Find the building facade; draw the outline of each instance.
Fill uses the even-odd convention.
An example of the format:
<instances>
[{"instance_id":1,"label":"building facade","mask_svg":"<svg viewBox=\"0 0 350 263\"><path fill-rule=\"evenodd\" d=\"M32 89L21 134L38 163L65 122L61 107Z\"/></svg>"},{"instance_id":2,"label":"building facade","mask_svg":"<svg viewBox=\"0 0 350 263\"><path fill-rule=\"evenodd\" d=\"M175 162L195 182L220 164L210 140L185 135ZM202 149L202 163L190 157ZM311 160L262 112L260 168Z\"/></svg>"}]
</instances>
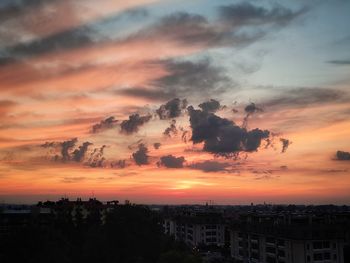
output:
<instances>
[{"instance_id":1,"label":"building facade","mask_svg":"<svg viewBox=\"0 0 350 263\"><path fill-rule=\"evenodd\" d=\"M230 226L230 243L231 255L235 262L248 263L248 262L263 263L340 263L344 263L344 237L342 228L331 224L313 223L306 216L303 223L293 221L293 218L289 218L286 222L282 222L274 217L264 218L255 215L254 220L248 218ZM300 220L300 215L297 219Z\"/></svg>"},{"instance_id":2,"label":"building facade","mask_svg":"<svg viewBox=\"0 0 350 263\"><path fill-rule=\"evenodd\" d=\"M165 233L174 236L175 239L183 241L187 244L192 247L205 246L215 246L220 247L224 246L225 242L225 226L222 218L220 214L215 213L201 212L194 212L189 214L181 214L175 215L164 220L164 229Z\"/></svg>"}]
</instances>

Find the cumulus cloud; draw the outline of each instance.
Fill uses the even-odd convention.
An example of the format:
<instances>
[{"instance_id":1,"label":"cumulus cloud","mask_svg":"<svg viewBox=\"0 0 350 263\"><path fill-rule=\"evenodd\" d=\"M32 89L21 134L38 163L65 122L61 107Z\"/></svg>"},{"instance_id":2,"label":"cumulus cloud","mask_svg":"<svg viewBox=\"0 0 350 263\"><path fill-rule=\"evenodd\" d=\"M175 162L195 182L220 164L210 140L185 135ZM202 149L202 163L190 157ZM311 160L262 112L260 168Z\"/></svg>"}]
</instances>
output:
<instances>
[{"instance_id":1,"label":"cumulus cloud","mask_svg":"<svg viewBox=\"0 0 350 263\"><path fill-rule=\"evenodd\" d=\"M344 161L350 161L350 152L342 151L337 151L336 156L337 160Z\"/></svg>"},{"instance_id":2,"label":"cumulus cloud","mask_svg":"<svg viewBox=\"0 0 350 263\"><path fill-rule=\"evenodd\" d=\"M158 150L161 146L161 143L157 142L153 144L154 149Z\"/></svg>"},{"instance_id":3,"label":"cumulus cloud","mask_svg":"<svg viewBox=\"0 0 350 263\"><path fill-rule=\"evenodd\" d=\"M170 137L177 135L178 131L176 127L176 120L172 120L169 127L167 127L163 133L165 136Z\"/></svg>"},{"instance_id":4,"label":"cumulus cloud","mask_svg":"<svg viewBox=\"0 0 350 263\"><path fill-rule=\"evenodd\" d=\"M152 116L150 115L140 116L142 115L137 114L134 114L130 115L128 120L124 120L121 124L121 132L126 134L130 134L138 132L140 127L144 125L146 123L151 120Z\"/></svg>"},{"instance_id":5,"label":"cumulus cloud","mask_svg":"<svg viewBox=\"0 0 350 263\"><path fill-rule=\"evenodd\" d=\"M126 160L119 160L111 163L111 168L121 168L121 169L125 168L127 164L126 165Z\"/></svg>"},{"instance_id":6,"label":"cumulus cloud","mask_svg":"<svg viewBox=\"0 0 350 263\"><path fill-rule=\"evenodd\" d=\"M93 144L89 142L84 142L83 144L73 151L72 155L72 159L77 162L81 162L84 158L89 146Z\"/></svg>"},{"instance_id":7,"label":"cumulus cloud","mask_svg":"<svg viewBox=\"0 0 350 263\"><path fill-rule=\"evenodd\" d=\"M116 118L112 116L110 117L109 117L104 120L100 121L100 123L98 123L92 126L92 133L96 133L109 129L113 128L118 122L119 121L114 119Z\"/></svg>"},{"instance_id":8,"label":"cumulus cloud","mask_svg":"<svg viewBox=\"0 0 350 263\"><path fill-rule=\"evenodd\" d=\"M260 146L262 141L268 139L271 133L267 130L261 130L257 128L249 131L245 128L238 127L233 121L223 118L211 113L195 109L191 106L188 107L188 112L190 116L190 125L192 129L192 136L191 140L195 144L204 142L203 150L220 155L235 155L242 151L249 152L257 151Z\"/></svg>"},{"instance_id":9,"label":"cumulus cloud","mask_svg":"<svg viewBox=\"0 0 350 263\"><path fill-rule=\"evenodd\" d=\"M257 107L255 103L251 103L244 108L246 109L244 109L247 114L252 114L257 112L261 112L263 111L262 108L258 107Z\"/></svg>"},{"instance_id":10,"label":"cumulus cloud","mask_svg":"<svg viewBox=\"0 0 350 263\"><path fill-rule=\"evenodd\" d=\"M212 99L209 99L211 100L202 103L198 105L200 109L201 108L204 111L210 112L214 112L218 111L221 107L220 102L216 100Z\"/></svg>"},{"instance_id":11,"label":"cumulus cloud","mask_svg":"<svg viewBox=\"0 0 350 263\"><path fill-rule=\"evenodd\" d=\"M291 141L287 139L283 138L280 138L280 142L282 143L282 148L281 153L285 153L291 143Z\"/></svg>"},{"instance_id":12,"label":"cumulus cloud","mask_svg":"<svg viewBox=\"0 0 350 263\"><path fill-rule=\"evenodd\" d=\"M132 156L136 164L140 166L143 165L145 165L149 163L148 148L143 144L139 144L138 149L137 151L132 154Z\"/></svg>"},{"instance_id":13,"label":"cumulus cloud","mask_svg":"<svg viewBox=\"0 0 350 263\"><path fill-rule=\"evenodd\" d=\"M105 158L103 157L105 148L108 147L105 145L100 146L102 147L96 148L92 151L88 160L88 165L91 167L103 167L105 162Z\"/></svg>"},{"instance_id":14,"label":"cumulus cloud","mask_svg":"<svg viewBox=\"0 0 350 263\"><path fill-rule=\"evenodd\" d=\"M178 98L175 98L160 106L156 111L156 112L161 120L170 119L175 118L180 116L182 112L187 106L187 100L185 99L182 100Z\"/></svg>"},{"instance_id":15,"label":"cumulus cloud","mask_svg":"<svg viewBox=\"0 0 350 263\"><path fill-rule=\"evenodd\" d=\"M255 104L256 103L251 103L245 107L246 116L244 117L242 127L247 128L248 124L248 120L250 116L257 112L261 112L263 111L262 108L257 107Z\"/></svg>"},{"instance_id":16,"label":"cumulus cloud","mask_svg":"<svg viewBox=\"0 0 350 263\"><path fill-rule=\"evenodd\" d=\"M275 135L268 130L264 130L257 128L248 130L246 127L241 127L232 120L218 116L215 111L221 107L220 103L216 100L212 99L200 104L198 110L189 105L185 110L186 100L174 99L162 105L155 112L163 119L170 119L170 117L179 117L181 113L186 111L189 116L189 126L190 130L181 126L177 126L177 122L174 118L162 134L171 137L180 133L181 139L186 143L189 139L194 144L203 144L202 149L197 150L211 153L215 155L230 158L239 158L241 153L248 153L257 151L264 142L264 148L271 147L271 141ZM62 155L57 155L56 160L81 162L92 167L116 167L123 168L127 165L123 160L113 159L115 160L107 159L103 156L106 145L100 147L94 148L90 151L89 146L93 144L86 141L79 146L76 145L79 139L76 138L62 142L48 142L40 146L47 148L55 148L56 152L60 151ZM134 161L137 165L144 165L149 164L149 152L143 137L128 145L128 149L133 152L132 157ZM129 120L124 120L120 125L123 133L130 134L137 132L140 126L149 121L152 115L141 116L138 114L129 115ZM157 163L161 166L170 167L182 167L186 159L179 157L175 157L169 153ZM204 170L226 170L228 164L209 162L207 163L194 164L189 167ZM115 124L115 119L111 117L99 123L96 131ZM244 108L247 115L262 110L253 103ZM291 142L288 139L280 138L282 145L282 152L286 151ZM161 147L161 142L155 142L152 147L157 150ZM84 157L89 153L88 159Z\"/></svg>"},{"instance_id":17,"label":"cumulus cloud","mask_svg":"<svg viewBox=\"0 0 350 263\"><path fill-rule=\"evenodd\" d=\"M73 139L60 142L46 142L40 145L41 147L49 149L49 154L53 159L54 161L58 161L69 162L67 161L83 162L89 150L89 146L93 145L92 143L87 141L82 143L80 146L76 147L78 142L78 138L73 138ZM93 156L99 151L102 156L103 150L106 146L105 145L100 148L95 148L93 152L89 154L88 163L92 160ZM58 150L62 155L56 154Z\"/></svg>"},{"instance_id":18,"label":"cumulus cloud","mask_svg":"<svg viewBox=\"0 0 350 263\"><path fill-rule=\"evenodd\" d=\"M220 162L213 160L205 160L207 161L193 163L190 165L189 166L190 168L195 169L201 170L205 172L217 172L226 171L227 168L231 166L231 164L226 162Z\"/></svg>"},{"instance_id":19,"label":"cumulus cloud","mask_svg":"<svg viewBox=\"0 0 350 263\"><path fill-rule=\"evenodd\" d=\"M159 162L158 163L159 166L164 166L168 168L183 168L183 165L185 161L185 159L183 156L179 157L176 157L172 155L166 155L168 156L163 156L161 157Z\"/></svg>"},{"instance_id":20,"label":"cumulus cloud","mask_svg":"<svg viewBox=\"0 0 350 263\"><path fill-rule=\"evenodd\" d=\"M71 156L70 152L73 147L75 147L75 146L78 141L78 139L77 138L73 138L73 139L65 141L61 143L61 151L62 161L69 161L71 160Z\"/></svg>"}]
</instances>

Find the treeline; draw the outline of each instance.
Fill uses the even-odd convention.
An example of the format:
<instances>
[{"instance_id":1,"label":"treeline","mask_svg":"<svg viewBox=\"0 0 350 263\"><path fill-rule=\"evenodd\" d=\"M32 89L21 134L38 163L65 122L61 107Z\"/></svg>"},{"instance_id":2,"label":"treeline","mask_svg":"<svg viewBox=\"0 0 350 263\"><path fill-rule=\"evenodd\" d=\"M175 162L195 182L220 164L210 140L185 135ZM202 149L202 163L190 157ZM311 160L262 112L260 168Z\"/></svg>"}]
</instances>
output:
<instances>
[{"instance_id":1,"label":"treeline","mask_svg":"<svg viewBox=\"0 0 350 263\"><path fill-rule=\"evenodd\" d=\"M91 262L98 263L201 263L200 257L194 254L183 244L176 242L170 237L163 233L161 219L158 214L143 206L129 205L124 205L113 208L107 215L102 225L100 215L92 213L84 221L82 216L76 215L74 221L67 210L61 209L48 225L36 224L35 220L15 233L0 238L0 262L47 263L75 263L82 262L87 263Z\"/></svg>"}]
</instances>

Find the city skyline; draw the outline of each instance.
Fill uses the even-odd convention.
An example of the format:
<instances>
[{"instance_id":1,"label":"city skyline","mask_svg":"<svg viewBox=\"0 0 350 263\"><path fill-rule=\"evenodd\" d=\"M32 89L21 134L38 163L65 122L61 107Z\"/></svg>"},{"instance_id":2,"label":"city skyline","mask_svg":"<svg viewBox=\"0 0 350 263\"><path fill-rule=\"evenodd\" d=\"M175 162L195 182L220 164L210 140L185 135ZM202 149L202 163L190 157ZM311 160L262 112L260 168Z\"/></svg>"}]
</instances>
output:
<instances>
[{"instance_id":1,"label":"city skyline","mask_svg":"<svg viewBox=\"0 0 350 263\"><path fill-rule=\"evenodd\" d=\"M350 107L350 58L349 1L252 1L166 0L110 1L54 0L36 1L1 1L0 9L0 202L27 203L56 199L65 196L71 198L95 196L102 200L115 199L150 204L204 204L208 199L217 204L273 203L278 204L350 204Z\"/></svg>"}]
</instances>

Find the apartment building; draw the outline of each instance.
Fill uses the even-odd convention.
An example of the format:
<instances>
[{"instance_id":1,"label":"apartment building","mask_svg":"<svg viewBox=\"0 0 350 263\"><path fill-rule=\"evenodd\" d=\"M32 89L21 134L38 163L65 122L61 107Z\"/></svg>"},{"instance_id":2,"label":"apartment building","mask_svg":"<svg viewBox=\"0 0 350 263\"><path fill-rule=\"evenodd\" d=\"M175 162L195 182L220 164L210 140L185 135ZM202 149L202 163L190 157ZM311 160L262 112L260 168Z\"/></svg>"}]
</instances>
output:
<instances>
[{"instance_id":1,"label":"apartment building","mask_svg":"<svg viewBox=\"0 0 350 263\"><path fill-rule=\"evenodd\" d=\"M319 221L313 222L314 215L295 215L283 216L281 221L281 216L251 215L238 222L233 223L230 227L230 242L231 256L236 260L234 262L277 263L344 263L344 230L341 226Z\"/></svg>"},{"instance_id":2,"label":"apartment building","mask_svg":"<svg viewBox=\"0 0 350 263\"><path fill-rule=\"evenodd\" d=\"M179 240L183 241L192 247L207 246L215 246L220 247L224 246L225 242L225 226L222 217L221 213L211 212L193 212L189 213L184 213L175 215L164 220L164 229L165 233L174 236L176 240Z\"/></svg>"}]
</instances>

